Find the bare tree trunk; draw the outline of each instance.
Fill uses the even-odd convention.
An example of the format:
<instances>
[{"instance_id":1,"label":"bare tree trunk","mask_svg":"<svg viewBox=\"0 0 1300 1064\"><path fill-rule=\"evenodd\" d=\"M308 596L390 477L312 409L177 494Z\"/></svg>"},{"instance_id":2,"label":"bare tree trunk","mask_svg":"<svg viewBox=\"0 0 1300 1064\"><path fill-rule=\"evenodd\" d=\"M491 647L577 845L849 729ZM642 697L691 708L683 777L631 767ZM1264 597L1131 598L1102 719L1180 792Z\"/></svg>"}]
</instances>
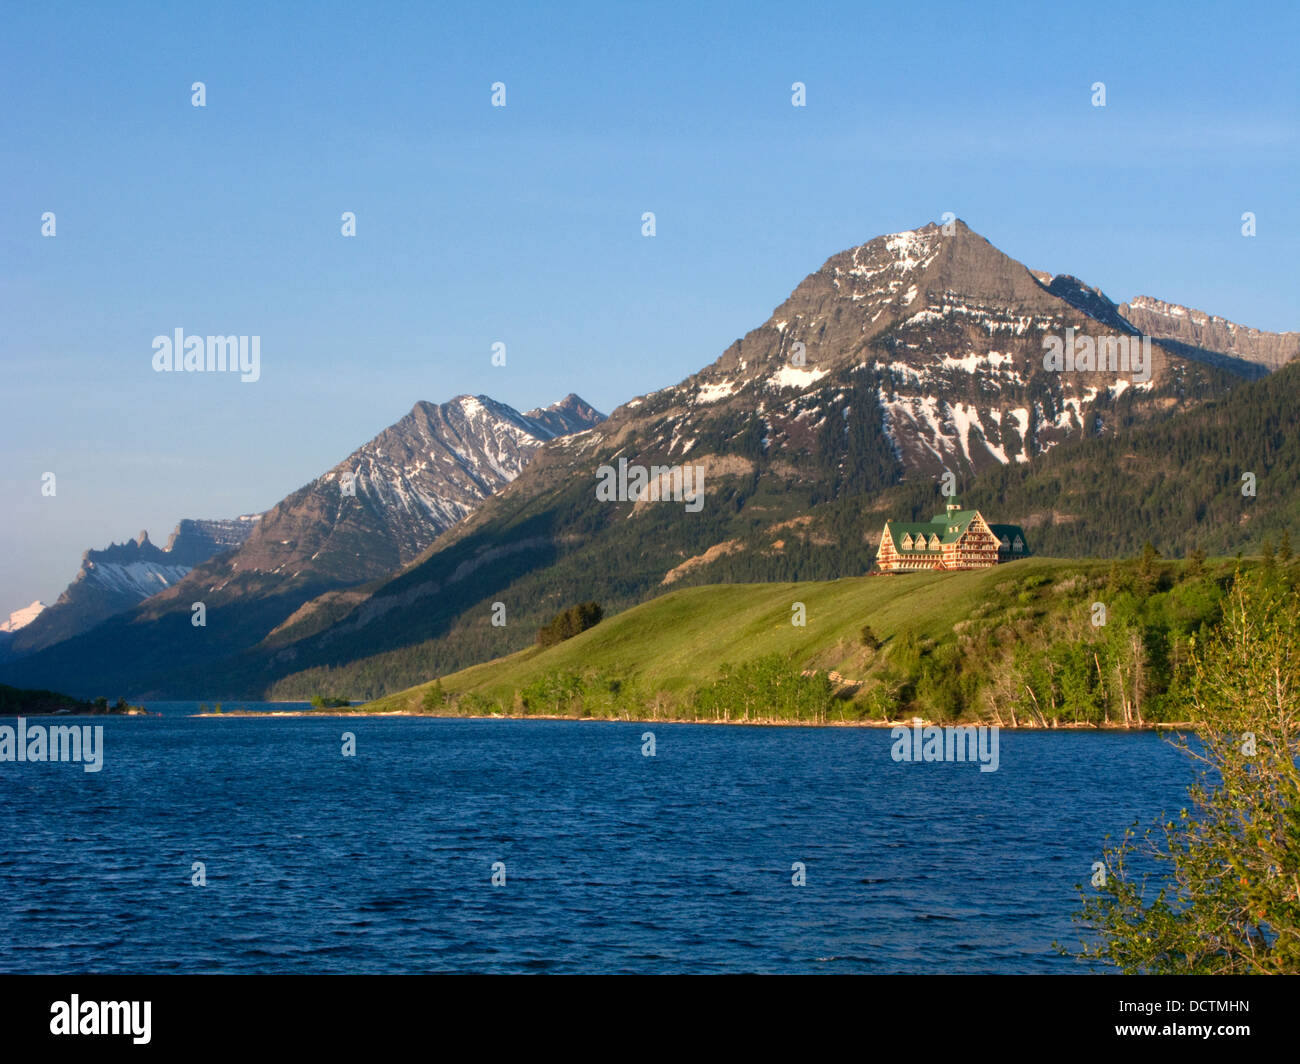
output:
<instances>
[{"instance_id":1,"label":"bare tree trunk","mask_svg":"<svg viewBox=\"0 0 1300 1064\"><path fill-rule=\"evenodd\" d=\"M1145 679L1145 648L1139 633L1135 630L1130 635L1130 645L1133 656L1133 685L1135 714L1138 726L1143 725L1140 707Z\"/></svg>"},{"instance_id":2,"label":"bare tree trunk","mask_svg":"<svg viewBox=\"0 0 1300 1064\"><path fill-rule=\"evenodd\" d=\"M1109 725L1109 701L1105 686L1103 673L1096 650L1094 653L1094 661L1096 665L1103 702L1104 721L1106 725Z\"/></svg>"},{"instance_id":3,"label":"bare tree trunk","mask_svg":"<svg viewBox=\"0 0 1300 1064\"><path fill-rule=\"evenodd\" d=\"M1045 729L1049 726L1041 711L1038 700L1031 687L1026 683L1025 688L1029 694L1033 703L1035 713L1040 726Z\"/></svg>"}]
</instances>

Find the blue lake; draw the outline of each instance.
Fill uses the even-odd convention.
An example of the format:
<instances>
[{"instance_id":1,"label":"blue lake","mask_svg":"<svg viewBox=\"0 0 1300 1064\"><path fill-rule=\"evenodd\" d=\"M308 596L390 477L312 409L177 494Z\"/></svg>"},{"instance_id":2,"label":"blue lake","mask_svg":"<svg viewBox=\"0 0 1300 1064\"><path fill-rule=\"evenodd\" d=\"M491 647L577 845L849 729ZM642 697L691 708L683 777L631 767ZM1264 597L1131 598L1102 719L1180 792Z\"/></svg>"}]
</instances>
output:
<instances>
[{"instance_id":1,"label":"blue lake","mask_svg":"<svg viewBox=\"0 0 1300 1064\"><path fill-rule=\"evenodd\" d=\"M1149 734L1001 733L999 771L981 774L977 764L894 763L886 729L740 727L635 723L358 718L192 719L196 703L169 704L163 717L77 719L105 726L103 771L88 774L75 764L0 764L0 972L98 972L1070 972L1082 969L1051 946L1079 941L1071 917L1106 835L1183 804L1192 769L1162 738ZM356 757L341 757L343 732L356 736ZM207 886L191 885L193 862L205 863ZM806 867L806 886L791 885L794 861ZM641 754L645 731L655 734L656 757ZM491 884L495 862L505 864L505 886Z\"/></svg>"}]
</instances>

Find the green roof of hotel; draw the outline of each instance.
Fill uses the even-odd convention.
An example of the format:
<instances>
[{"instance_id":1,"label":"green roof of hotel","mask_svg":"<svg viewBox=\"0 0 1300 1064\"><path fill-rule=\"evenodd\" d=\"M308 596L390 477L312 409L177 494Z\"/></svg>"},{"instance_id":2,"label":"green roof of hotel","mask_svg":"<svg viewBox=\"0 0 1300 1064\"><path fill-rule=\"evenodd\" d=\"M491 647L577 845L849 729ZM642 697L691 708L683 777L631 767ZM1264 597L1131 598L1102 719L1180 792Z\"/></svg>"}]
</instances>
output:
<instances>
[{"instance_id":1,"label":"green roof of hotel","mask_svg":"<svg viewBox=\"0 0 1300 1064\"><path fill-rule=\"evenodd\" d=\"M928 546L922 549L902 547L901 541L904 535L924 536L928 545L930 535L938 535L941 545L957 542L979 511L958 509L951 513L945 512L936 515L928 522L907 522L888 520L885 527L891 531L896 549L901 553L924 553L931 550ZM1010 542L1018 535L1025 544L1024 532L1016 525L990 524L990 529L1000 540L1004 539Z\"/></svg>"}]
</instances>

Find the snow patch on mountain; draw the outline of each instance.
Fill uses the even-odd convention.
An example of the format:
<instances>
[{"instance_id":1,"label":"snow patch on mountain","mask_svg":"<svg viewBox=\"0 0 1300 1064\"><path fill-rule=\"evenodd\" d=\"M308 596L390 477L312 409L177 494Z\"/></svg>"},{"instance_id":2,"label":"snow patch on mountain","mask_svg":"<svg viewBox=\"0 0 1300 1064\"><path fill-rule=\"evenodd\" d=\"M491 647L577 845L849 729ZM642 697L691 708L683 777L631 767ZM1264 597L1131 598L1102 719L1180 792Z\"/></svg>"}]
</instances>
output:
<instances>
[{"instance_id":1,"label":"snow patch on mountain","mask_svg":"<svg viewBox=\"0 0 1300 1064\"><path fill-rule=\"evenodd\" d=\"M769 380L772 386L777 389L790 387L802 389L809 387L818 380L826 375L826 371L812 367L797 367L785 365L770 376Z\"/></svg>"},{"instance_id":2,"label":"snow patch on mountain","mask_svg":"<svg viewBox=\"0 0 1300 1064\"><path fill-rule=\"evenodd\" d=\"M701 386L696 394L696 402L702 404L708 404L717 402L735 393L737 386L737 381L722 381Z\"/></svg>"},{"instance_id":3,"label":"snow patch on mountain","mask_svg":"<svg viewBox=\"0 0 1300 1064\"><path fill-rule=\"evenodd\" d=\"M46 604L38 599L27 606L10 613L8 619L0 625L0 632L9 633L15 632L29 624L46 608Z\"/></svg>"},{"instance_id":4,"label":"snow patch on mountain","mask_svg":"<svg viewBox=\"0 0 1300 1064\"><path fill-rule=\"evenodd\" d=\"M1014 361L1012 356L994 351L990 351L984 354L972 353L959 359L946 354L939 363L946 368L960 370L967 373L974 374L982 367L986 365L995 370L1002 366L1013 365Z\"/></svg>"},{"instance_id":5,"label":"snow patch on mountain","mask_svg":"<svg viewBox=\"0 0 1300 1064\"><path fill-rule=\"evenodd\" d=\"M161 564L156 562L135 561L126 563L100 563L91 561L86 564L85 580L109 591L133 596L140 600L149 597L179 581L190 570L190 566Z\"/></svg>"},{"instance_id":6,"label":"snow patch on mountain","mask_svg":"<svg viewBox=\"0 0 1300 1064\"><path fill-rule=\"evenodd\" d=\"M895 255L897 268L906 271L924 268L932 262L937 250L936 230L926 234L916 229L888 235L885 239L885 249Z\"/></svg>"}]
</instances>

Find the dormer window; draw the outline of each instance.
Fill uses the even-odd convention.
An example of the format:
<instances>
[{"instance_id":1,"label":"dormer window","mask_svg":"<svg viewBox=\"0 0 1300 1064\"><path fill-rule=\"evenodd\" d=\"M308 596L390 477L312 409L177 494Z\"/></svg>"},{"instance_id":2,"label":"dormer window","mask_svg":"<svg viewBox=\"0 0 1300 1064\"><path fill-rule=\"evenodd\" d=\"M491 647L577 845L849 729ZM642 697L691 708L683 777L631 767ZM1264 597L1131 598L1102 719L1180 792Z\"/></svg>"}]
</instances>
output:
<instances>
[{"instance_id":1,"label":"dormer window","mask_svg":"<svg viewBox=\"0 0 1300 1064\"><path fill-rule=\"evenodd\" d=\"M939 550L941 546L939 537L936 534L932 533L929 540L929 550Z\"/></svg>"},{"instance_id":2,"label":"dormer window","mask_svg":"<svg viewBox=\"0 0 1300 1064\"><path fill-rule=\"evenodd\" d=\"M1009 551L1011 548L1011 543L1007 537L1003 536L999 541L1000 548L1005 551Z\"/></svg>"},{"instance_id":3,"label":"dormer window","mask_svg":"<svg viewBox=\"0 0 1300 1064\"><path fill-rule=\"evenodd\" d=\"M904 550L911 550L913 541L910 533L906 533L901 541L901 545Z\"/></svg>"},{"instance_id":4,"label":"dormer window","mask_svg":"<svg viewBox=\"0 0 1300 1064\"><path fill-rule=\"evenodd\" d=\"M1017 536L1014 541L1012 547L1013 551L1018 553L1024 551L1024 544L1020 536Z\"/></svg>"}]
</instances>

